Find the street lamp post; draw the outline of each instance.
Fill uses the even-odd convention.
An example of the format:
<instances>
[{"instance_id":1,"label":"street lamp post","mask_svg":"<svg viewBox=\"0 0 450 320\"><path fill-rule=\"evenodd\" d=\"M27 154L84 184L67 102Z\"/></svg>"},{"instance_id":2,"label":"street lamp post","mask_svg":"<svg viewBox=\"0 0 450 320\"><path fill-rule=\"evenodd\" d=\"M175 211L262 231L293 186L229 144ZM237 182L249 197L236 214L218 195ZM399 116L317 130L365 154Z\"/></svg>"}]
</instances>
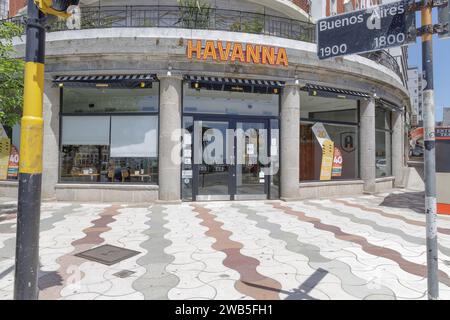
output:
<instances>
[{"instance_id":1,"label":"street lamp post","mask_svg":"<svg viewBox=\"0 0 450 320\"><path fill-rule=\"evenodd\" d=\"M21 139L18 208L15 268L14 299L21 300L33 300L38 298L38 290L37 286L39 262L39 232L41 197L42 167L43 133L43 101L44 79L45 35L43 24L44 15L32 0L28 0L28 11L26 37L26 54L24 90L24 102L23 115L21 123Z\"/></svg>"},{"instance_id":2,"label":"street lamp post","mask_svg":"<svg viewBox=\"0 0 450 320\"><path fill-rule=\"evenodd\" d=\"M21 126L21 137L18 202L17 227L15 266L14 300L34 300L38 298L39 246L39 235L42 179L43 137L43 111L45 43L45 35L44 22L45 14L55 15L66 19L71 15L65 11L72 5L78 5L79 0L28 0L27 6L26 47L24 89L24 105Z\"/></svg>"}]
</instances>

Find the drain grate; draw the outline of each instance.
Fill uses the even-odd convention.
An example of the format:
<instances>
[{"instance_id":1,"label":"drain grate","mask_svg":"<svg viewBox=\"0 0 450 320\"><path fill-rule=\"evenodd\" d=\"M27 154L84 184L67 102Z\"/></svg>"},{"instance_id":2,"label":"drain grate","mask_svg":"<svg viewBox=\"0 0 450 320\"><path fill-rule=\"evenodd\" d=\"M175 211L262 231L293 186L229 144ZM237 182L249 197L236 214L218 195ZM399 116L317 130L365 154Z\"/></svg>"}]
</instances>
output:
<instances>
[{"instance_id":1,"label":"drain grate","mask_svg":"<svg viewBox=\"0 0 450 320\"><path fill-rule=\"evenodd\" d=\"M132 257L139 254L140 252L118 247L110 245L103 245L96 248L91 249L77 254L75 256L100 263L110 266Z\"/></svg>"},{"instance_id":2,"label":"drain grate","mask_svg":"<svg viewBox=\"0 0 450 320\"><path fill-rule=\"evenodd\" d=\"M120 278L127 278L136 273L136 272L129 270L123 270L119 272L118 272L112 275L117 277Z\"/></svg>"}]
</instances>

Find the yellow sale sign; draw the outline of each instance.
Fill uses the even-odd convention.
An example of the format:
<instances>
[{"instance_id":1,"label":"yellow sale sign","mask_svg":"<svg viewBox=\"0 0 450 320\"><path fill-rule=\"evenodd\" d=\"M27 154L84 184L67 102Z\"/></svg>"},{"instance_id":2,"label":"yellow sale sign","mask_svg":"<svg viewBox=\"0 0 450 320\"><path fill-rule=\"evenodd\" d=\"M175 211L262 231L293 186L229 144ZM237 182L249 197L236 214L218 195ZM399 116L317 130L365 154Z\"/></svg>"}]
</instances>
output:
<instances>
[{"instance_id":1,"label":"yellow sale sign","mask_svg":"<svg viewBox=\"0 0 450 320\"><path fill-rule=\"evenodd\" d=\"M0 180L7 180L9 162L11 143L10 144L10 140L6 135L4 136L0 136Z\"/></svg>"},{"instance_id":2,"label":"yellow sale sign","mask_svg":"<svg viewBox=\"0 0 450 320\"><path fill-rule=\"evenodd\" d=\"M323 181L328 181L332 179L332 172L334 160L334 142L330 140L326 139L323 144L322 153L322 163L321 167L320 180Z\"/></svg>"}]
</instances>

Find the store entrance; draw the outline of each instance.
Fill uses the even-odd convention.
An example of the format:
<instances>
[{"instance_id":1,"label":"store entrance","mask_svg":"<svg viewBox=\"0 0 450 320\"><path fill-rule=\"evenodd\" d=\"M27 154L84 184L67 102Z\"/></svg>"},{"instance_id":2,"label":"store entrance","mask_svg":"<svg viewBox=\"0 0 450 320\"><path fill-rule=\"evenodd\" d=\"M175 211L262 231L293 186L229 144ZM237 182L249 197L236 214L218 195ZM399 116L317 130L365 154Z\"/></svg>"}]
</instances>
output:
<instances>
[{"instance_id":1,"label":"store entrance","mask_svg":"<svg viewBox=\"0 0 450 320\"><path fill-rule=\"evenodd\" d=\"M192 201L232 200L260 200L269 199L271 195L277 196L273 186L277 179L272 176L277 176L278 160L274 164L274 159L278 159L278 134L274 134L271 129L271 120L254 118L208 117L196 116L190 128L190 140L193 152L192 175ZM189 182L185 169L185 175L183 183Z\"/></svg>"}]
</instances>

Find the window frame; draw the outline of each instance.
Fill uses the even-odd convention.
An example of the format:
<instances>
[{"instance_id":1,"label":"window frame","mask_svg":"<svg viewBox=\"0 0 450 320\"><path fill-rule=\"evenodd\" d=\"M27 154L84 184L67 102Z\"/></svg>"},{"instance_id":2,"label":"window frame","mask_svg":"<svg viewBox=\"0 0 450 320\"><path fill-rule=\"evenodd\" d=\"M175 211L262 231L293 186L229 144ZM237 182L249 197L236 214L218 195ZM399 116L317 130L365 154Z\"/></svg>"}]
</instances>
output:
<instances>
[{"instance_id":1,"label":"window frame","mask_svg":"<svg viewBox=\"0 0 450 320\"><path fill-rule=\"evenodd\" d=\"M378 177L376 174L376 179L380 179L388 177L392 177L393 175L392 168L393 170L393 159L392 155L393 151L392 139L393 133L392 123L393 115L393 111L389 108L385 106L381 103L377 104L375 109L375 113L380 109L390 115L389 121L386 121L388 125L388 128L383 128L377 127L377 123L375 120L375 152L376 154L377 147L377 141L376 139L377 133L389 133L390 153L390 174L385 177ZM376 155L375 156L375 169L376 167Z\"/></svg>"},{"instance_id":2,"label":"window frame","mask_svg":"<svg viewBox=\"0 0 450 320\"><path fill-rule=\"evenodd\" d=\"M63 116L75 116L79 117L92 116L108 116L110 120L109 133L110 146L111 144L111 120L112 116L157 116L157 126L158 124L157 134L158 138L160 134L160 106L161 86L159 80L152 83L158 83L158 92L157 101L158 109L157 111L143 112L111 112L99 113L101 112L83 113L63 112L64 104L64 87L59 88L60 94L59 117L59 127L58 150L58 184L82 184L113 185L117 186L124 185L134 185L138 186L147 185L159 185L159 174L157 183L137 183L129 182L125 183L109 182L96 182L90 181L86 182L78 181L61 181L62 152L63 146L62 142L63 126ZM159 169L160 144L158 140L157 155ZM134 88L137 90L146 90L144 89Z\"/></svg>"},{"instance_id":3,"label":"window frame","mask_svg":"<svg viewBox=\"0 0 450 320\"><path fill-rule=\"evenodd\" d=\"M325 125L331 125L340 126L338 125L356 128L358 145L357 160L358 169L356 178L348 179L337 179L328 181L314 180L303 180L299 179L299 183L331 182L335 182L356 181L361 180L361 156L359 150L361 144L360 125L360 100L357 100L356 111L356 122L346 121L339 121L323 120L308 118L304 118L300 117L299 124L299 130L302 123L310 124L321 123ZM341 111L353 110L352 107L348 109L344 109ZM300 138L299 145L300 149L301 140Z\"/></svg>"}]
</instances>

